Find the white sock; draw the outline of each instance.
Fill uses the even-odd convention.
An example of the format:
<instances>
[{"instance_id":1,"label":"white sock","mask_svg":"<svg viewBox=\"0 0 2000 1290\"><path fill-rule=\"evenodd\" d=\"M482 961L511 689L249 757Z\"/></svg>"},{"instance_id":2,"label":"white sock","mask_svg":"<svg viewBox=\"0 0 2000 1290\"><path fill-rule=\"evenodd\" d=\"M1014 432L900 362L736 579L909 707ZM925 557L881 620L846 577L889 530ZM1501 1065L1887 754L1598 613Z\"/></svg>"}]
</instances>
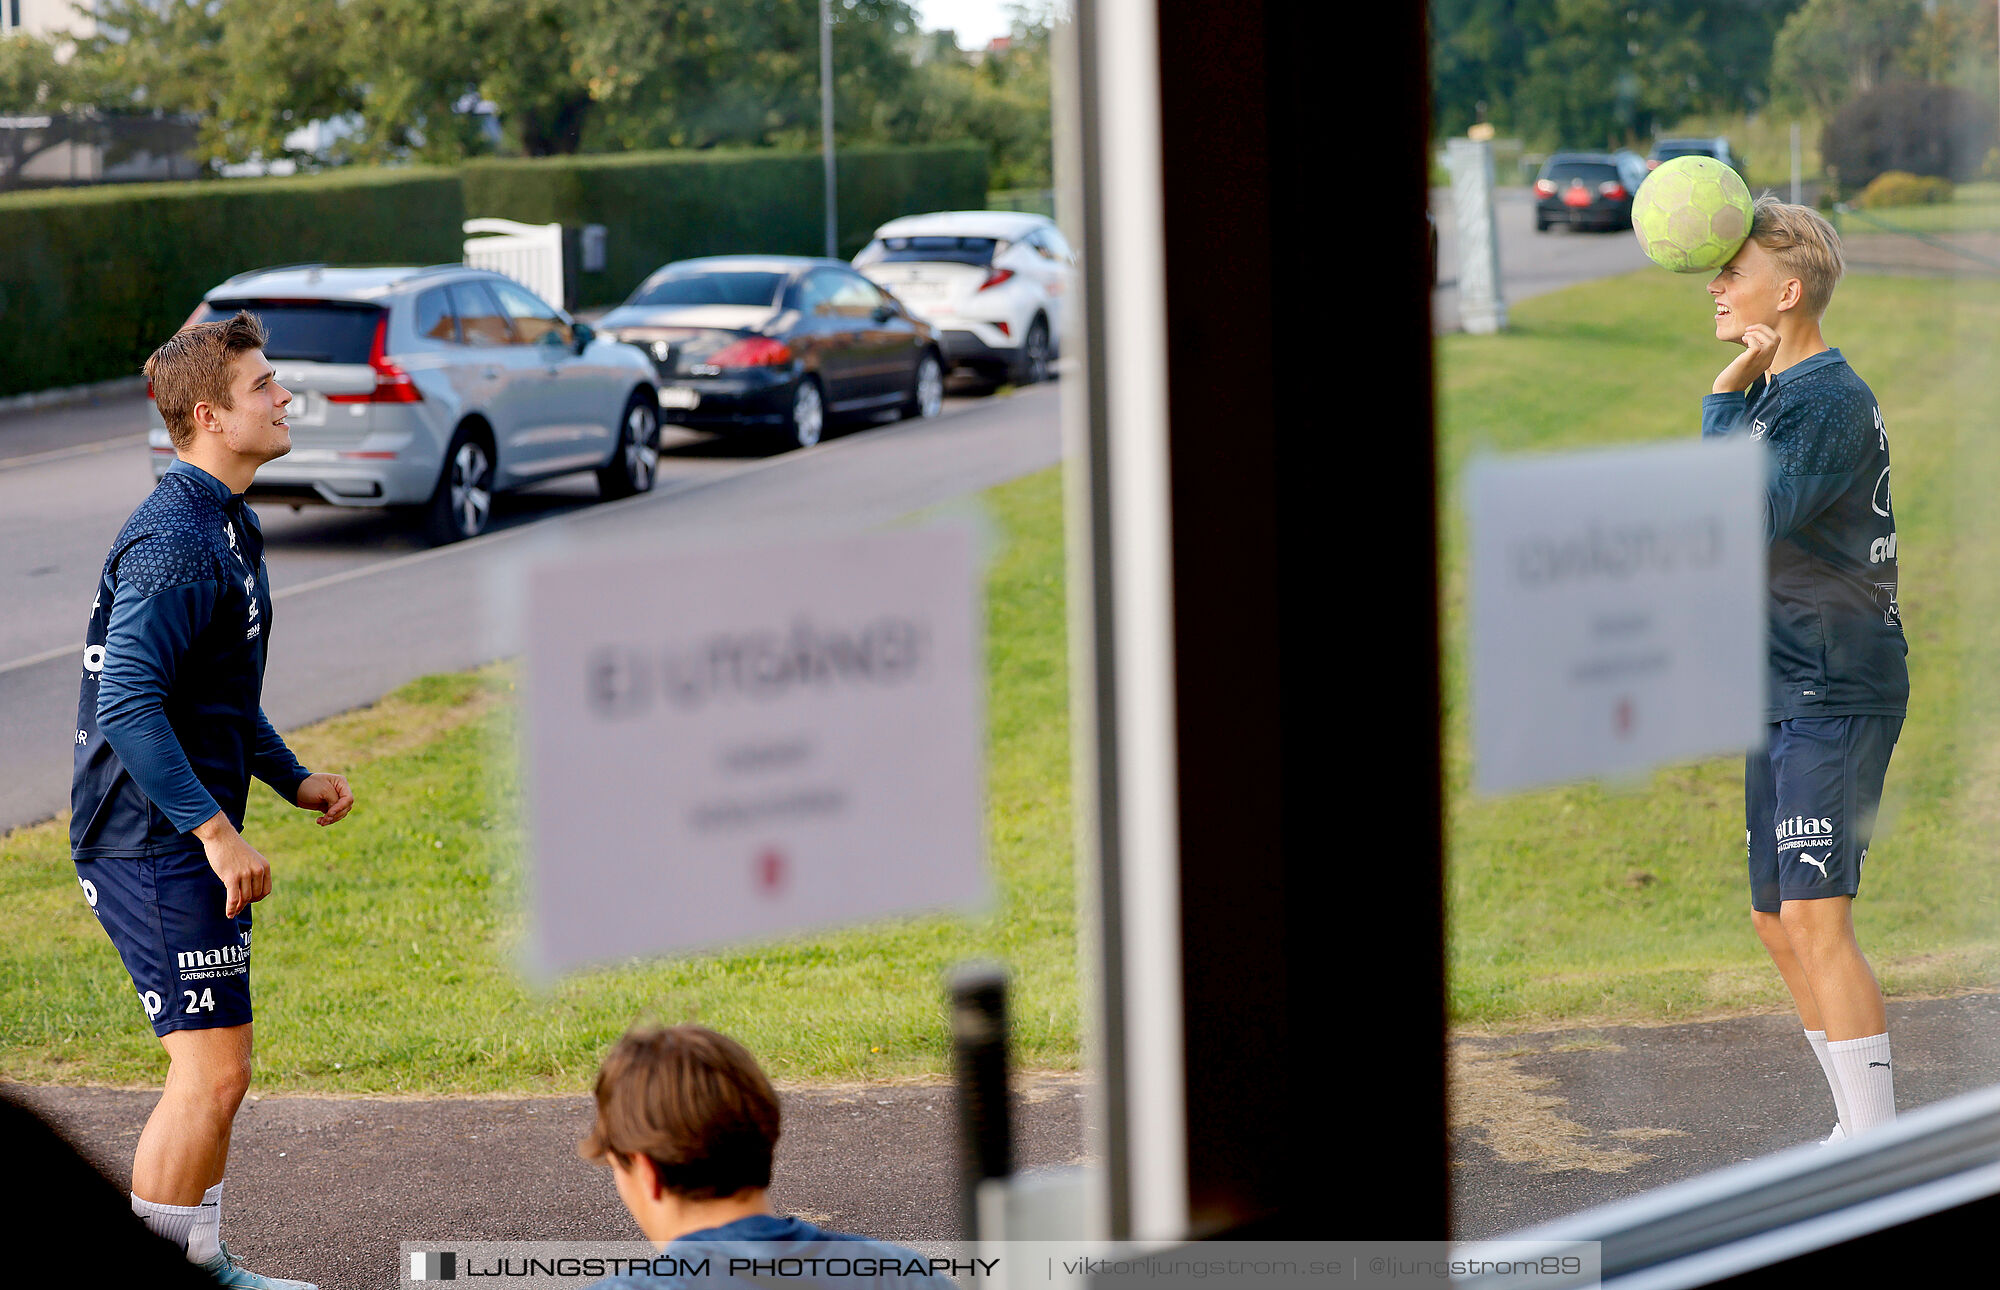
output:
<instances>
[{"instance_id":1,"label":"white sock","mask_svg":"<svg viewBox=\"0 0 2000 1290\"><path fill-rule=\"evenodd\" d=\"M148 1229L183 1252L187 1250L190 1233L203 1211L201 1206L172 1206L144 1200L135 1194L130 1199L132 1211L140 1217Z\"/></svg>"},{"instance_id":2,"label":"white sock","mask_svg":"<svg viewBox=\"0 0 2000 1290\"><path fill-rule=\"evenodd\" d=\"M210 1263L220 1252L221 1199L224 1182L219 1181L205 1191L199 1209L199 1216L190 1230L186 1250L190 1261L199 1264Z\"/></svg>"},{"instance_id":3,"label":"white sock","mask_svg":"<svg viewBox=\"0 0 2000 1290\"><path fill-rule=\"evenodd\" d=\"M184 1252L190 1261L199 1264L213 1260L219 1252L220 1201L223 1184L219 1182L204 1192L201 1204L194 1206L174 1206L148 1201L135 1195L131 1196L131 1208L151 1231Z\"/></svg>"},{"instance_id":4,"label":"white sock","mask_svg":"<svg viewBox=\"0 0 2000 1290\"><path fill-rule=\"evenodd\" d=\"M1825 1076L1837 1108L1837 1125L1844 1128L1849 1119L1847 1101L1840 1077L1829 1055L1826 1031L1808 1029L1804 1031Z\"/></svg>"},{"instance_id":5,"label":"white sock","mask_svg":"<svg viewBox=\"0 0 2000 1290\"><path fill-rule=\"evenodd\" d=\"M1856 1136L1872 1128L1894 1121L1895 1111L1889 1036L1885 1033L1851 1040L1830 1041L1827 1047L1847 1100L1846 1129L1849 1136Z\"/></svg>"}]
</instances>

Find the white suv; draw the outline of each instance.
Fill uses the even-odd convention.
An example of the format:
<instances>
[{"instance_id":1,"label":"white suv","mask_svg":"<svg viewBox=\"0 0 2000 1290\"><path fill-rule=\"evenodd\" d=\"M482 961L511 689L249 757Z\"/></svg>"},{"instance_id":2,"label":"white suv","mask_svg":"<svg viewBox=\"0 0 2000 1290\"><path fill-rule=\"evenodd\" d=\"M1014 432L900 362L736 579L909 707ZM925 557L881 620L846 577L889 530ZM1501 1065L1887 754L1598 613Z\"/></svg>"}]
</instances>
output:
<instances>
[{"instance_id":1,"label":"white suv","mask_svg":"<svg viewBox=\"0 0 2000 1290\"><path fill-rule=\"evenodd\" d=\"M976 370L987 379L1025 384L1046 380L1056 351L1074 270L1074 254L1052 220L1037 213L968 211L906 216L882 225L852 264L934 326L948 365Z\"/></svg>"}]
</instances>

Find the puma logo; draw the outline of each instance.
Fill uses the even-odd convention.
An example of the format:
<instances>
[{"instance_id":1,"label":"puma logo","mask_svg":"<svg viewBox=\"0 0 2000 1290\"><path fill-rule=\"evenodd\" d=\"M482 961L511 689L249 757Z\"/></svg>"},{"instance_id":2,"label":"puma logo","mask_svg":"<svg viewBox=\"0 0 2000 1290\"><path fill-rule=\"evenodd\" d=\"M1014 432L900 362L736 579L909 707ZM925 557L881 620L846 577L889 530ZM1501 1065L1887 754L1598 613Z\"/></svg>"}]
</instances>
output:
<instances>
[{"instance_id":1,"label":"puma logo","mask_svg":"<svg viewBox=\"0 0 2000 1290\"><path fill-rule=\"evenodd\" d=\"M1826 867L1826 859L1816 859L1808 854L1800 853L1798 859L1803 863L1812 865L1820 871L1823 880L1829 877Z\"/></svg>"}]
</instances>

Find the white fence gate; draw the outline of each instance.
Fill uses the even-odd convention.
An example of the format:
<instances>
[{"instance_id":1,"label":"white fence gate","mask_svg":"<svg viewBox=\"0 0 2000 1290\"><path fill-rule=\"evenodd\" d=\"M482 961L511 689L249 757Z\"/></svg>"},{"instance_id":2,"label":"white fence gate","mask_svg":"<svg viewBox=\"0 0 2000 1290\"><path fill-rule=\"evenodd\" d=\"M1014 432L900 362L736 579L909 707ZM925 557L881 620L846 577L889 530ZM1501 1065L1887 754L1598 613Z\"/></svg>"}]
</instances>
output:
<instances>
[{"instance_id":1,"label":"white fence gate","mask_svg":"<svg viewBox=\"0 0 2000 1290\"><path fill-rule=\"evenodd\" d=\"M516 279L547 302L561 308L564 303L563 237L561 224L532 225L496 218L476 218L463 222L465 265L496 271Z\"/></svg>"}]
</instances>

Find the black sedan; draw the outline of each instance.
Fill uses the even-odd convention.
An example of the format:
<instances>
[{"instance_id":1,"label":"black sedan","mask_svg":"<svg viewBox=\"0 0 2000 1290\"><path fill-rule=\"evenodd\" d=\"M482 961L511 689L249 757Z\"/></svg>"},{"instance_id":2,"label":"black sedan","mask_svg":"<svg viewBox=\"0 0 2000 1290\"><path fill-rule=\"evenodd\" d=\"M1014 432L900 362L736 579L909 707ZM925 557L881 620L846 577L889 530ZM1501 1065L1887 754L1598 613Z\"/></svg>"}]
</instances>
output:
<instances>
[{"instance_id":1,"label":"black sedan","mask_svg":"<svg viewBox=\"0 0 2000 1290\"><path fill-rule=\"evenodd\" d=\"M1547 158L1533 186L1536 202L1535 231L1544 232L1554 225L1607 230L1630 228L1633 199L1647 172L1643 161L1633 152L1622 150L1613 154L1581 153L1556 153Z\"/></svg>"},{"instance_id":2,"label":"black sedan","mask_svg":"<svg viewBox=\"0 0 2000 1290\"><path fill-rule=\"evenodd\" d=\"M658 396L663 421L703 430L774 432L796 447L815 445L835 418L893 411L912 417L935 417L942 407L944 365L932 330L892 296L841 261L802 257L721 256L673 262L648 277L626 302L600 319L598 331L647 350L659 374Z\"/></svg>"}]
</instances>

